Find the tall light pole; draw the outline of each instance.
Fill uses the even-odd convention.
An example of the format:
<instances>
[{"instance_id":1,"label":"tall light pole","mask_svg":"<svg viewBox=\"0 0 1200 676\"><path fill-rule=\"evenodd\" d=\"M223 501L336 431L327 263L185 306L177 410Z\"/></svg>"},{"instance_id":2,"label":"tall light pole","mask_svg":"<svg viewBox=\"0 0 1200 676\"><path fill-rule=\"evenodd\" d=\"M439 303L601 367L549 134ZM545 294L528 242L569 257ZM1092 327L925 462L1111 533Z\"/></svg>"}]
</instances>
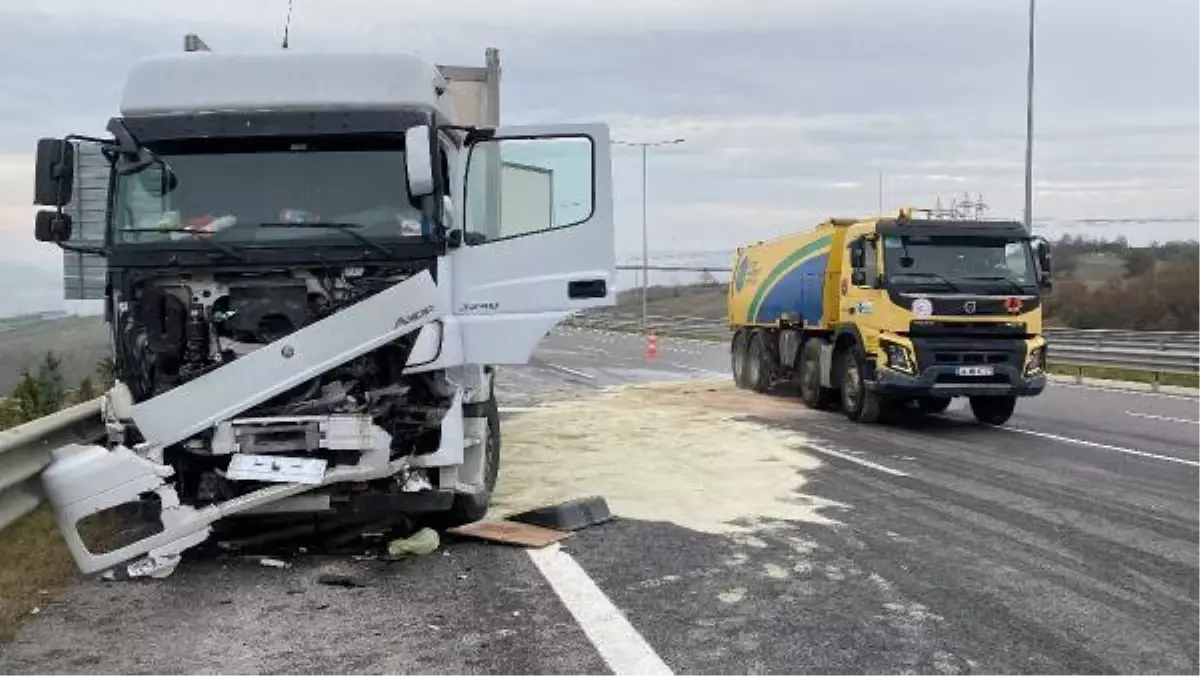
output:
<instances>
[{"instance_id":1,"label":"tall light pole","mask_svg":"<svg viewBox=\"0 0 1200 676\"><path fill-rule=\"evenodd\" d=\"M642 280L642 328L644 332L648 327L647 314L648 262L647 196L647 148L651 146L658 146L678 144L683 142L684 138L673 138L675 139L649 142L629 142L613 140L614 144L640 147L641 151L642 209Z\"/></svg>"},{"instance_id":2,"label":"tall light pole","mask_svg":"<svg viewBox=\"0 0 1200 676\"><path fill-rule=\"evenodd\" d=\"M1035 0L1029 0L1028 38L1027 77L1027 111L1026 128L1024 204L1024 223L1026 231L1032 235L1032 163L1033 107L1034 67L1034 47L1035 43L1034 34Z\"/></svg>"}]
</instances>

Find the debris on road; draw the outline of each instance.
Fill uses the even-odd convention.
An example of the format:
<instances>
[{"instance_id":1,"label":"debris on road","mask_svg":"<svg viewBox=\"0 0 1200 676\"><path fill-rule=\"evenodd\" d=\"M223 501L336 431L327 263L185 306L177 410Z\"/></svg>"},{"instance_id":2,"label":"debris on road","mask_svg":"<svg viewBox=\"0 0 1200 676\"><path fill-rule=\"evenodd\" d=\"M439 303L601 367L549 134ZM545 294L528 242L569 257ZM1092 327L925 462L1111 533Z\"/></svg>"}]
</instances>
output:
<instances>
[{"instance_id":1,"label":"debris on road","mask_svg":"<svg viewBox=\"0 0 1200 676\"><path fill-rule=\"evenodd\" d=\"M528 524L497 520L475 522L447 530L448 533L506 544L512 544L535 548L541 548L571 536L570 531L564 531Z\"/></svg>"},{"instance_id":2,"label":"debris on road","mask_svg":"<svg viewBox=\"0 0 1200 676\"><path fill-rule=\"evenodd\" d=\"M604 498L600 496L591 496L580 499L525 511L507 516L505 520L559 530L576 531L612 520L613 516Z\"/></svg>"},{"instance_id":3,"label":"debris on road","mask_svg":"<svg viewBox=\"0 0 1200 676\"><path fill-rule=\"evenodd\" d=\"M437 550L440 544L440 538L436 531L428 527L424 527L408 537L392 540L388 545L388 554L392 557L420 556L430 554Z\"/></svg>"},{"instance_id":4,"label":"debris on road","mask_svg":"<svg viewBox=\"0 0 1200 676\"><path fill-rule=\"evenodd\" d=\"M318 576L317 583L329 586L333 586L347 588L361 588L369 586L366 583L350 575L325 573Z\"/></svg>"},{"instance_id":5,"label":"debris on road","mask_svg":"<svg viewBox=\"0 0 1200 676\"><path fill-rule=\"evenodd\" d=\"M279 559L268 557L263 557L258 560L259 565L270 568L284 569L291 568L290 564Z\"/></svg>"},{"instance_id":6,"label":"debris on road","mask_svg":"<svg viewBox=\"0 0 1200 676\"><path fill-rule=\"evenodd\" d=\"M752 532L766 523L789 521L833 525L839 504L807 493L806 482L823 461L802 446L807 437L792 430L815 413L769 397L748 400L742 391L726 382L702 381L619 386L576 400L547 402L506 422L504 461L492 500L493 513L505 516L590 495L603 495L616 518L667 521L696 531L714 533ZM776 427L773 421L786 421L789 428Z\"/></svg>"}]
</instances>

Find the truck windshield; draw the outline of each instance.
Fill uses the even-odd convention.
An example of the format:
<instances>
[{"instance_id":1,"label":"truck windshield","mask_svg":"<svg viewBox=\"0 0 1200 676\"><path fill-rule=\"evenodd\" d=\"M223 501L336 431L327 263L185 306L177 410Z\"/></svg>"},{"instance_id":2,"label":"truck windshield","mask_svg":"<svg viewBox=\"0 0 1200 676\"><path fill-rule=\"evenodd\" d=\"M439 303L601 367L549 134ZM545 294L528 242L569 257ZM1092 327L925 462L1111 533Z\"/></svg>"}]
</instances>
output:
<instances>
[{"instance_id":1,"label":"truck windshield","mask_svg":"<svg viewBox=\"0 0 1200 676\"><path fill-rule=\"evenodd\" d=\"M906 287L939 288L958 290L969 289L973 292L1020 293L1036 290L1036 272L1029 243L1023 239L1011 239L909 235L886 235L884 239L884 270L888 281Z\"/></svg>"},{"instance_id":2,"label":"truck windshield","mask_svg":"<svg viewBox=\"0 0 1200 676\"><path fill-rule=\"evenodd\" d=\"M370 239L423 236L422 213L408 198L402 140L363 146L362 141L294 140L269 139L265 141L213 144L154 148L162 162L150 165L134 174L117 177L113 219L114 243L137 243L183 241L202 236L229 243L307 241L338 236L336 228L280 226L336 223L340 229L355 228L355 234Z\"/></svg>"}]
</instances>

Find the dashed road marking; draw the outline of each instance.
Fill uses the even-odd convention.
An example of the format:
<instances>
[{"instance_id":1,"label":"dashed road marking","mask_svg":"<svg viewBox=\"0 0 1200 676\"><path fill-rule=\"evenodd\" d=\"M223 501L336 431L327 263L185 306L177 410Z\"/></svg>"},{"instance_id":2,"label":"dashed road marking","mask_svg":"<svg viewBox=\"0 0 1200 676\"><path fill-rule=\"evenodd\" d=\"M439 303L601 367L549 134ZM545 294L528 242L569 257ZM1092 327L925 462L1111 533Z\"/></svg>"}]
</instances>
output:
<instances>
[{"instance_id":1,"label":"dashed road marking","mask_svg":"<svg viewBox=\"0 0 1200 676\"><path fill-rule=\"evenodd\" d=\"M1107 444L1068 437L1049 433L1009 426L997 426L998 429L1006 430L1011 432L1029 435L1077 445L1114 451L1136 456L1143 457L1177 463L1200 468L1200 462L1190 460Z\"/></svg>"},{"instance_id":2,"label":"dashed road marking","mask_svg":"<svg viewBox=\"0 0 1200 676\"><path fill-rule=\"evenodd\" d=\"M543 362L544 366L561 372L591 380L595 379L594 375L581 371L564 366L549 362Z\"/></svg>"},{"instance_id":3,"label":"dashed road marking","mask_svg":"<svg viewBox=\"0 0 1200 676\"><path fill-rule=\"evenodd\" d=\"M874 470L883 472L890 475L904 477L909 476L907 473L866 460L810 441L803 441L800 446L818 453L839 458Z\"/></svg>"},{"instance_id":4,"label":"dashed road marking","mask_svg":"<svg viewBox=\"0 0 1200 676\"><path fill-rule=\"evenodd\" d=\"M1130 411L1125 411L1126 414L1135 417L1143 418L1162 421L1171 422L1183 423L1196 425L1200 425L1200 420L1196 420L1190 419L1141 413Z\"/></svg>"},{"instance_id":5,"label":"dashed road marking","mask_svg":"<svg viewBox=\"0 0 1200 676\"><path fill-rule=\"evenodd\" d=\"M1111 385L1099 385L1083 384L1053 380L1052 384L1054 388L1078 389L1115 394L1126 394L1147 397L1168 399L1195 402L1199 396L1186 394L1175 394L1123 387L1118 382Z\"/></svg>"},{"instance_id":6,"label":"dashed road marking","mask_svg":"<svg viewBox=\"0 0 1200 676\"><path fill-rule=\"evenodd\" d=\"M562 550L557 543L544 548L527 550L530 558L583 631L609 668L616 674L673 674L671 670L628 620L571 556Z\"/></svg>"}]
</instances>

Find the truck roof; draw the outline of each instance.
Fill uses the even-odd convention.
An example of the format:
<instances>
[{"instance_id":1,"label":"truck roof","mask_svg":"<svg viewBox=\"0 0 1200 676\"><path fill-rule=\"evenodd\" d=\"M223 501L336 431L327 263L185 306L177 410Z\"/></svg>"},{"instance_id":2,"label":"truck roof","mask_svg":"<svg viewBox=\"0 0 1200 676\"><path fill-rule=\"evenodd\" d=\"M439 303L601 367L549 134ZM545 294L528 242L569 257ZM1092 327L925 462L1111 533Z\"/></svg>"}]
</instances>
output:
<instances>
[{"instance_id":1,"label":"truck roof","mask_svg":"<svg viewBox=\"0 0 1200 676\"><path fill-rule=\"evenodd\" d=\"M128 74L120 105L122 115L133 116L244 110L281 110L382 109L428 106L442 109L451 119L455 119L452 98L444 95L448 82L436 66L416 56L404 53L301 53L283 50L259 54L231 54L201 51L153 56L136 62Z\"/></svg>"},{"instance_id":2,"label":"truck roof","mask_svg":"<svg viewBox=\"0 0 1200 676\"><path fill-rule=\"evenodd\" d=\"M999 220L937 219L908 219L886 218L876 220L876 231L880 233L897 234L915 234L933 236L976 236L999 237L1027 236L1027 233L1022 222Z\"/></svg>"}]
</instances>

